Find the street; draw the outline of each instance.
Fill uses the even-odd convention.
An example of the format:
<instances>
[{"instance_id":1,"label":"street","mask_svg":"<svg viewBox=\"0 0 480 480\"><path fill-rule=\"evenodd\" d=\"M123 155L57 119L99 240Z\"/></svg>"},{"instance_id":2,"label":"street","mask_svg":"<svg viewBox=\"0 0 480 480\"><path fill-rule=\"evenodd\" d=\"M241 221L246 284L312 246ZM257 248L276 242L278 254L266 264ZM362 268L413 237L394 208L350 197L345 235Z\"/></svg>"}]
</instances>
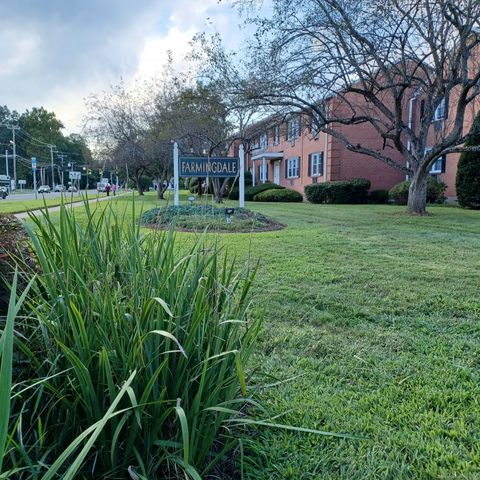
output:
<instances>
[{"instance_id":1,"label":"street","mask_svg":"<svg viewBox=\"0 0 480 480\"><path fill-rule=\"evenodd\" d=\"M33 200L35 199L35 193L30 191L29 193L21 193L19 190L17 193L13 193L9 194L6 198L2 200L0 198L0 202L9 202ZM47 198L45 199L54 198L61 198L62 194L68 197L72 197L70 196L81 198L81 194L86 192L83 190L74 193L68 192L53 192L45 194L38 194L37 197L38 199ZM106 196L106 193L98 193L96 189L90 189L87 191L89 196L97 195L102 196Z\"/></svg>"}]
</instances>

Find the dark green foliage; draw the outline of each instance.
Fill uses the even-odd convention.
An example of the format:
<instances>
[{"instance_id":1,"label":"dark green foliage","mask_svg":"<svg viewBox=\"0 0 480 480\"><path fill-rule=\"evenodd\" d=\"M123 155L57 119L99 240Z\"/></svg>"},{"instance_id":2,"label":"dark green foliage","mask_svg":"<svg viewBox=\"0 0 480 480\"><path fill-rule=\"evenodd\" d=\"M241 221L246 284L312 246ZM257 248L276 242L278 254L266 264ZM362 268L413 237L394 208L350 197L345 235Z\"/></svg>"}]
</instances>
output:
<instances>
[{"instance_id":1,"label":"dark green foliage","mask_svg":"<svg viewBox=\"0 0 480 480\"><path fill-rule=\"evenodd\" d=\"M456 180L456 187L458 203L463 207L476 209L480 209L480 152L463 152L460 157L457 169ZM480 113L476 118L472 130L472 135L469 140L465 143L465 146L480 146Z\"/></svg>"},{"instance_id":2,"label":"dark green foliage","mask_svg":"<svg viewBox=\"0 0 480 480\"><path fill-rule=\"evenodd\" d=\"M6 315L10 290L8 286L12 281L16 268L23 270L26 268L31 268L35 263L29 247L28 236L21 222L12 215L0 215L0 316ZM19 289L21 292L23 285L22 277L19 280Z\"/></svg>"},{"instance_id":3,"label":"dark green foliage","mask_svg":"<svg viewBox=\"0 0 480 480\"><path fill-rule=\"evenodd\" d=\"M234 179L236 180L234 182L230 182L230 185L225 189L224 196L232 200L238 200L239 198L239 188L238 179ZM253 181L251 172L245 172L245 189L246 189L252 186L252 181Z\"/></svg>"},{"instance_id":4,"label":"dark green foliage","mask_svg":"<svg viewBox=\"0 0 480 480\"><path fill-rule=\"evenodd\" d=\"M253 201L253 197L259 193L260 193L267 190L276 189L282 189L286 188L270 182L266 182L263 184L259 184L245 189L245 200L248 201Z\"/></svg>"},{"instance_id":5,"label":"dark green foliage","mask_svg":"<svg viewBox=\"0 0 480 480\"><path fill-rule=\"evenodd\" d=\"M427 203L442 203L446 200L444 194L446 190L447 186L445 183L433 177L429 176L427 179ZM389 192L390 199L397 205L407 205L408 200L410 181L403 181L394 186Z\"/></svg>"},{"instance_id":6,"label":"dark green foliage","mask_svg":"<svg viewBox=\"0 0 480 480\"><path fill-rule=\"evenodd\" d=\"M266 202L303 202L303 196L298 192L294 190L286 189L270 189L259 193L253 197L253 201Z\"/></svg>"},{"instance_id":7,"label":"dark green foliage","mask_svg":"<svg viewBox=\"0 0 480 480\"><path fill-rule=\"evenodd\" d=\"M357 178L352 180L328 182L313 184L305 187L305 193L308 200L312 203L350 204L366 203L371 183L368 179Z\"/></svg>"},{"instance_id":8,"label":"dark green foliage","mask_svg":"<svg viewBox=\"0 0 480 480\"><path fill-rule=\"evenodd\" d=\"M368 193L368 203L375 204L384 204L388 202L389 197L389 193L387 190L379 189L378 190L374 190Z\"/></svg>"}]
</instances>

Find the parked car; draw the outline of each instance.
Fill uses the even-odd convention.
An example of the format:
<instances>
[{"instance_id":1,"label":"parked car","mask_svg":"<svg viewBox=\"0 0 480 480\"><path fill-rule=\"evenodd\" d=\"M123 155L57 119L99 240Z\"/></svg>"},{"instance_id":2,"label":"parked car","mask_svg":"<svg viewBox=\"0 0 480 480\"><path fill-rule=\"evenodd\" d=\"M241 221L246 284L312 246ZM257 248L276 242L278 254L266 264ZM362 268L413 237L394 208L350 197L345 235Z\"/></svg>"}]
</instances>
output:
<instances>
[{"instance_id":1,"label":"parked car","mask_svg":"<svg viewBox=\"0 0 480 480\"><path fill-rule=\"evenodd\" d=\"M64 192L65 190L65 186L61 184L57 184L59 185L55 185L54 190L54 192Z\"/></svg>"},{"instance_id":2,"label":"parked car","mask_svg":"<svg viewBox=\"0 0 480 480\"><path fill-rule=\"evenodd\" d=\"M41 185L38 189L38 193L44 194L46 193L50 193L51 191L51 190L50 186L46 185Z\"/></svg>"},{"instance_id":3,"label":"parked car","mask_svg":"<svg viewBox=\"0 0 480 480\"><path fill-rule=\"evenodd\" d=\"M1 186L0 186L0 197L1 199L5 199L7 197L9 193L7 187Z\"/></svg>"},{"instance_id":4,"label":"parked car","mask_svg":"<svg viewBox=\"0 0 480 480\"><path fill-rule=\"evenodd\" d=\"M67 191L70 192L77 192L77 187L72 185L68 187Z\"/></svg>"}]
</instances>

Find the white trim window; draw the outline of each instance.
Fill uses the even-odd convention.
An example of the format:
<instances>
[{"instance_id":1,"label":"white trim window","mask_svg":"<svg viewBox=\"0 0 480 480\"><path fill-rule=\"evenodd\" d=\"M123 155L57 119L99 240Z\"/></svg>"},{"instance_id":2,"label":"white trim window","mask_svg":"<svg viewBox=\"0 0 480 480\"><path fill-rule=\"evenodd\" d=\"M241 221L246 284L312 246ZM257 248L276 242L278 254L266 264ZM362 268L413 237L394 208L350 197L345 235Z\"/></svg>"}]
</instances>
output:
<instances>
[{"instance_id":1,"label":"white trim window","mask_svg":"<svg viewBox=\"0 0 480 480\"><path fill-rule=\"evenodd\" d=\"M262 133L259 138L259 148L262 149L267 149L268 145L268 137L267 133Z\"/></svg>"},{"instance_id":2,"label":"white trim window","mask_svg":"<svg viewBox=\"0 0 480 480\"><path fill-rule=\"evenodd\" d=\"M441 156L436 159L432 165L429 173L432 174L440 174L445 172L445 156ZM432 151L432 147L428 147L424 150L426 154Z\"/></svg>"},{"instance_id":3,"label":"white trim window","mask_svg":"<svg viewBox=\"0 0 480 480\"><path fill-rule=\"evenodd\" d=\"M267 182L268 180L268 164L264 163L266 164L261 163L259 169L259 177L261 182Z\"/></svg>"},{"instance_id":4,"label":"white trim window","mask_svg":"<svg viewBox=\"0 0 480 480\"><path fill-rule=\"evenodd\" d=\"M298 137L300 136L301 131L301 127L300 116L298 115L294 115L287 123L287 140L293 140Z\"/></svg>"},{"instance_id":5,"label":"white trim window","mask_svg":"<svg viewBox=\"0 0 480 480\"><path fill-rule=\"evenodd\" d=\"M298 178L300 175L300 157L292 157L287 160L286 177L287 178L289 179L294 178Z\"/></svg>"},{"instance_id":6,"label":"white trim window","mask_svg":"<svg viewBox=\"0 0 480 480\"><path fill-rule=\"evenodd\" d=\"M280 142L280 127L281 126L277 125L273 128L273 143L274 145L278 145Z\"/></svg>"},{"instance_id":7,"label":"white trim window","mask_svg":"<svg viewBox=\"0 0 480 480\"><path fill-rule=\"evenodd\" d=\"M318 176L322 176L323 174L323 169L324 159L323 161L324 156L323 152L315 152L317 153L312 153L310 157L310 169L311 167L310 175L313 177Z\"/></svg>"},{"instance_id":8,"label":"white trim window","mask_svg":"<svg viewBox=\"0 0 480 480\"><path fill-rule=\"evenodd\" d=\"M442 120L446 118L446 106L447 108L445 96L441 101L437 107L434 112L433 119L433 121L438 121Z\"/></svg>"}]
</instances>

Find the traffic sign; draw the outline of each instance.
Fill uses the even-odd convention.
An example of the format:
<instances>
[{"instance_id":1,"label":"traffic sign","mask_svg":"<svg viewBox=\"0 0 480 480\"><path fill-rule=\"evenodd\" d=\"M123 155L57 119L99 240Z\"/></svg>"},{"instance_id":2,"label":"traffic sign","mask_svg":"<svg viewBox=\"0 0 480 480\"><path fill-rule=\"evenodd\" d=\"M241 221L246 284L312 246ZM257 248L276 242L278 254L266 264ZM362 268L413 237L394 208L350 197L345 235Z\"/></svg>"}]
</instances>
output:
<instances>
[{"instance_id":1,"label":"traffic sign","mask_svg":"<svg viewBox=\"0 0 480 480\"><path fill-rule=\"evenodd\" d=\"M26 180L24 179L19 179L18 182L19 185L26 185Z\"/></svg>"},{"instance_id":2,"label":"traffic sign","mask_svg":"<svg viewBox=\"0 0 480 480\"><path fill-rule=\"evenodd\" d=\"M81 178L81 172L74 171L70 171L69 174L69 179L72 180L80 180Z\"/></svg>"},{"instance_id":3,"label":"traffic sign","mask_svg":"<svg viewBox=\"0 0 480 480\"><path fill-rule=\"evenodd\" d=\"M32 157L31 159L32 165L32 170L36 170L37 168L37 161L36 157Z\"/></svg>"}]
</instances>

